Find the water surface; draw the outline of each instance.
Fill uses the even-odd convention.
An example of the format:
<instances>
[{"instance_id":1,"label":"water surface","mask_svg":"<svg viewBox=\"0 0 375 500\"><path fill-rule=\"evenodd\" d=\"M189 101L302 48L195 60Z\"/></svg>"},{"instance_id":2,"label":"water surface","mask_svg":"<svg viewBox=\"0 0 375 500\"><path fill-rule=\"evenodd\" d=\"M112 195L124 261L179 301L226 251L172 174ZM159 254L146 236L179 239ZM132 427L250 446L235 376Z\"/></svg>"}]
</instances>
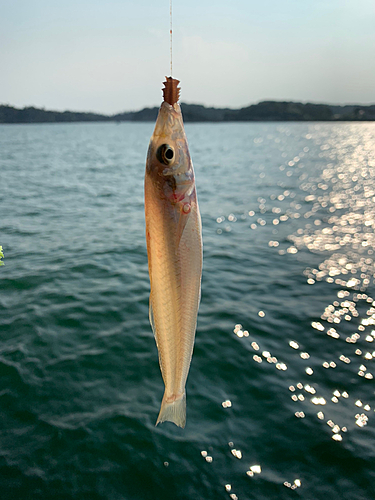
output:
<instances>
[{"instance_id":1,"label":"water surface","mask_svg":"<svg viewBox=\"0 0 375 500\"><path fill-rule=\"evenodd\" d=\"M0 243L4 248L5 264L0 270L0 470L2 499L89 499L286 499L293 498L370 499L375 497L374 398L375 342L374 232L375 218L375 125L371 123L290 123L188 124L186 128L195 168L203 226L204 268L196 344L187 387L187 425L184 431L168 423L154 427L163 392L156 348L148 320L149 287L144 233L143 182L145 155L154 124L108 123L0 126Z\"/></svg>"}]
</instances>

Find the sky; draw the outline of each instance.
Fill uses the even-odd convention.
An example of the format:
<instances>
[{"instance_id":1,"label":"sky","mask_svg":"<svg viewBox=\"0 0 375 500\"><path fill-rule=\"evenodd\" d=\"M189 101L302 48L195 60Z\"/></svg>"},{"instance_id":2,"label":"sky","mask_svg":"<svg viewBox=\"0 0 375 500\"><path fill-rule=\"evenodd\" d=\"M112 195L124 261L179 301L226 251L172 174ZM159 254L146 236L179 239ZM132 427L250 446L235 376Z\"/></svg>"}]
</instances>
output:
<instances>
[{"instance_id":1,"label":"sky","mask_svg":"<svg viewBox=\"0 0 375 500\"><path fill-rule=\"evenodd\" d=\"M238 108L265 100L281 100L338 104L375 104L375 0L224 0L173 0L173 77L181 81L181 101L209 106ZM33 106L56 110L91 111L108 114L160 105L162 98L161 87L165 76L170 76L169 0L63 0L0 0L0 103L18 107Z\"/></svg>"}]
</instances>

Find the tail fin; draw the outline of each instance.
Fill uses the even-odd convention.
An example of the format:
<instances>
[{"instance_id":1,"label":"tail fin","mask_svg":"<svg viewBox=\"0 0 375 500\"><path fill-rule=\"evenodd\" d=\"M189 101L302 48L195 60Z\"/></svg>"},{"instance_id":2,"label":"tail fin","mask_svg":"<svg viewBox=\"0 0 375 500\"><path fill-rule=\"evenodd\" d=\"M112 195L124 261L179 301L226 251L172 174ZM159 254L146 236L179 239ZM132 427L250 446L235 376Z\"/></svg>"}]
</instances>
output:
<instances>
[{"instance_id":1,"label":"tail fin","mask_svg":"<svg viewBox=\"0 0 375 500\"><path fill-rule=\"evenodd\" d=\"M156 424L157 425L162 422L169 421L182 428L184 428L186 423L186 394L185 392L172 401L168 402L165 394L164 394L158 418Z\"/></svg>"}]
</instances>

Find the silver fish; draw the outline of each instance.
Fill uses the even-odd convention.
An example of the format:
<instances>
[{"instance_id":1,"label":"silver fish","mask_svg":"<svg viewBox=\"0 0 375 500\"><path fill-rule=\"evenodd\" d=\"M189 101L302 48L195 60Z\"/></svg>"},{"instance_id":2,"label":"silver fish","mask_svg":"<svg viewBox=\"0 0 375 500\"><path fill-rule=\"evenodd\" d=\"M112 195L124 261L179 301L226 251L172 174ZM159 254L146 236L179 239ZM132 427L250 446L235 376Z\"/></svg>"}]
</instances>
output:
<instances>
[{"instance_id":1,"label":"silver fish","mask_svg":"<svg viewBox=\"0 0 375 500\"><path fill-rule=\"evenodd\" d=\"M151 287L149 311L150 322L154 333L159 354L159 362L165 387L164 395L156 424L166 421L170 421L183 428L186 422L186 398L185 387L192 356L200 298L202 265L202 250L201 221L196 192L194 172L188 148L180 106L177 102L179 97L178 81L169 77L164 84L164 100L161 105L148 151L145 178L145 206L146 234L150 283Z\"/></svg>"}]
</instances>

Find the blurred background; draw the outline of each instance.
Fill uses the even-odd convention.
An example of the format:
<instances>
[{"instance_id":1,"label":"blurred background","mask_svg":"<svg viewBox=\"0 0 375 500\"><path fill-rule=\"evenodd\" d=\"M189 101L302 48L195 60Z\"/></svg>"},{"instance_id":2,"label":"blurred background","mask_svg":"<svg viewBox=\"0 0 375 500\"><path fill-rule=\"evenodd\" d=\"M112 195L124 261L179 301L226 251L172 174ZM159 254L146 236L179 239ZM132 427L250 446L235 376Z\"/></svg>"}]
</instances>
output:
<instances>
[{"instance_id":1,"label":"blurred background","mask_svg":"<svg viewBox=\"0 0 375 500\"><path fill-rule=\"evenodd\" d=\"M192 0L184 2L173 0L173 76L182 81L182 101L220 107L240 107L264 100L290 100L337 104L374 104L373 83L375 78L374 41L375 6L372 0L345 1L337 0L302 2L295 0L266 0L262 2L241 0L213 2ZM1 4L0 31L1 54L0 102L18 107L33 106L56 110L90 111L111 114L159 105L161 100L161 82L170 71L169 28L169 2L101 0L67 0L64 4L43 0L16 0Z\"/></svg>"}]
</instances>

